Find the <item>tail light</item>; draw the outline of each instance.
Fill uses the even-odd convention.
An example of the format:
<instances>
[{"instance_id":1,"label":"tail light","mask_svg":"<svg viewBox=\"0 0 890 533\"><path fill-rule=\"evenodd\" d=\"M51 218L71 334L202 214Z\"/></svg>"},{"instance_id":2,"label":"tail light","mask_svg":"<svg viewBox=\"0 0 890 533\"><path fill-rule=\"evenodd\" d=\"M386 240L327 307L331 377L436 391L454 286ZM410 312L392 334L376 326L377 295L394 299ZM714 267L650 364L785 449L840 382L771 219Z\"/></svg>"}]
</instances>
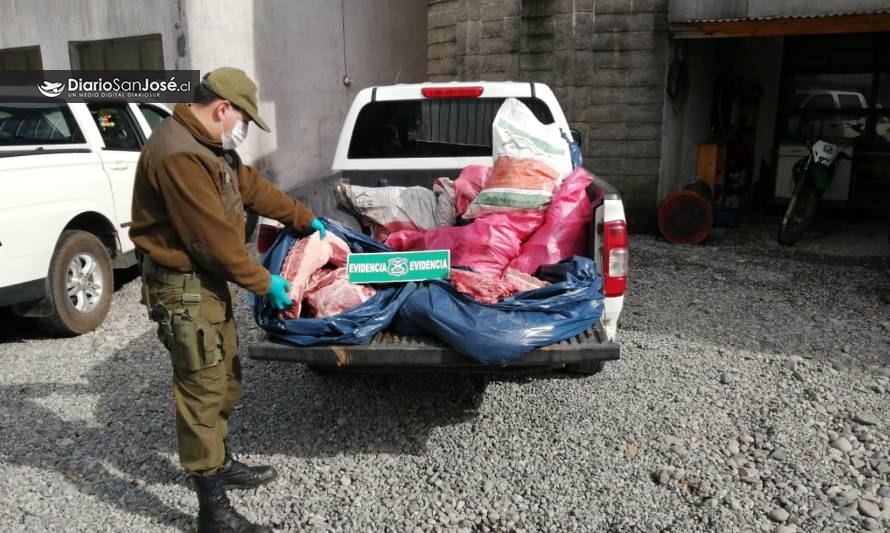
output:
<instances>
[{"instance_id":1,"label":"tail light","mask_svg":"<svg viewBox=\"0 0 890 533\"><path fill-rule=\"evenodd\" d=\"M604 296L609 297L624 295L626 289L628 266L629 262L627 229L624 221L618 220L604 223L603 256Z\"/></svg>"},{"instance_id":2,"label":"tail light","mask_svg":"<svg viewBox=\"0 0 890 533\"><path fill-rule=\"evenodd\" d=\"M481 96L484 90L484 88L480 86L470 86L466 87L433 87L421 88L422 95L426 98L473 98Z\"/></svg>"},{"instance_id":3,"label":"tail light","mask_svg":"<svg viewBox=\"0 0 890 533\"><path fill-rule=\"evenodd\" d=\"M266 253L271 248L278 236L282 228L272 225L264 224L260 224L258 230L256 244L257 251L262 254Z\"/></svg>"}]
</instances>

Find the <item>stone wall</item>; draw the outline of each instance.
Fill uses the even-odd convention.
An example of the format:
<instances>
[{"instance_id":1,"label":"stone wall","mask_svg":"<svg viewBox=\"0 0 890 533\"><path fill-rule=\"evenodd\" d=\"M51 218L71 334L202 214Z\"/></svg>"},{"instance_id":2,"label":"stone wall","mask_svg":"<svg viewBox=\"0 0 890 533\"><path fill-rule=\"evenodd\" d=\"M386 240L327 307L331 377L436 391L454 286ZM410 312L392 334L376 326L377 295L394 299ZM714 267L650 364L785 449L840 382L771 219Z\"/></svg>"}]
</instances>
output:
<instances>
[{"instance_id":1,"label":"stone wall","mask_svg":"<svg viewBox=\"0 0 890 533\"><path fill-rule=\"evenodd\" d=\"M538 81L548 84L557 95L571 125L583 134L586 167L613 184L622 192L630 221L639 229L651 227L654 218L659 175L665 71L668 52L667 19L668 0L428 0L427 57L427 78L432 81L465 80L487 80Z\"/></svg>"}]
</instances>

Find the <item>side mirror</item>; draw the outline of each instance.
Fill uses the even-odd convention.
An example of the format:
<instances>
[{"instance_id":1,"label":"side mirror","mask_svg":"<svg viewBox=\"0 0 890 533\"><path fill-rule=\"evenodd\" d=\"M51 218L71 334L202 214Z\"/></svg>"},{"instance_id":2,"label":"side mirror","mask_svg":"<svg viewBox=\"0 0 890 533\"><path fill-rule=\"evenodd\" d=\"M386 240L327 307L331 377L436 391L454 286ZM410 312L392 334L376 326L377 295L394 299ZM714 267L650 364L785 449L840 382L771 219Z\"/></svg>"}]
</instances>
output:
<instances>
[{"instance_id":1,"label":"side mirror","mask_svg":"<svg viewBox=\"0 0 890 533\"><path fill-rule=\"evenodd\" d=\"M583 138L580 132L576 129L572 128L570 131L571 136L574 143L576 143L579 147L583 147Z\"/></svg>"}]
</instances>

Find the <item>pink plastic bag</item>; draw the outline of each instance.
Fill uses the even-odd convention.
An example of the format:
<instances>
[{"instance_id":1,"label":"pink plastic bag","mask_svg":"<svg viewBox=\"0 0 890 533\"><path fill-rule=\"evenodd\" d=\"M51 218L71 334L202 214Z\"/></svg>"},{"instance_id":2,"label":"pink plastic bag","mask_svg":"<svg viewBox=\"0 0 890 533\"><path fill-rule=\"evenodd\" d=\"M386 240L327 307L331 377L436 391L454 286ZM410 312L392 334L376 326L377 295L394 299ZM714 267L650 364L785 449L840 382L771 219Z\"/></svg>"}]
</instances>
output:
<instances>
[{"instance_id":1,"label":"pink plastic bag","mask_svg":"<svg viewBox=\"0 0 890 533\"><path fill-rule=\"evenodd\" d=\"M409 231L402 231L392 234L386 241L386 245L396 250L405 251L444 249L451 250L451 265L468 267L477 272L501 276L511 261L519 255L523 242L543 224L545 211L533 209L486 215L475 220L470 224L465 226L449 227L427 232Z\"/></svg>"},{"instance_id":2,"label":"pink plastic bag","mask_svg":"<svg viewBox=\"0 0 890 533\"><path fill-rule=\"evenodd\" d=\"M455 206L457 214L461 216L464 215L468 207L484 187L491 173L491 168L479 165L469 165L463 169L457 180L454 181L455 197Z\"/></svg>"},{"instance_id":3,"label":"pink plastic bag","mask_svg":"<svg viewBox=\"0 0 890 533\"><path fill-rule=\"evenodd\" d=\"M554 196L546 212L544 224L522 245L519 255L508 264L512 268L530 274L536 271L540 265L553 264L586 250L587 228L592 216L592 203L585 190L592 182L592 178L583 168L577 168L565 180Z\"/></svg>"}]
</instances>

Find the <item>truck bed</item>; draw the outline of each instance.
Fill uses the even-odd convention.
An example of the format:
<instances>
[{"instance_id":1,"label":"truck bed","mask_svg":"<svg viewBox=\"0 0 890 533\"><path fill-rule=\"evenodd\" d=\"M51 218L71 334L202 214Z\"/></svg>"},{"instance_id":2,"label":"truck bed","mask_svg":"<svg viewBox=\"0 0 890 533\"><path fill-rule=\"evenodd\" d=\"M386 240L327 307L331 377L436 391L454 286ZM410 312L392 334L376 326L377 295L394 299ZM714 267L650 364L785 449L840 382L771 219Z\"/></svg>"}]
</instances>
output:
<instances>
[{"instance_id":1,"label":"truck bed","mask_svg":"<svg viewBox=\"0 0 890 533\"><path fill-rule=\"evenodd\" d=\"M382 331L367 344L351 346L333 346L299 347L268 334L264 340L248 346L248 355L253 359L303 363L311 365L345 368L380 369L389 367L402 369L419 368L432 368L449 370L468 369L486 369L497 370L497 367L487 367L476 361L456 352L438 340L426 337L401 336ZM562 342L537 349L514 361L507 368L560 367L570 364L615 360L619 358L619 345L608 340L600 323L580 335Z\"/></svg>"},{"instance_id":2,"label":"truck bed","mask_svg":"<svg viewBox=\"0 0 890 533\"><path fill-rule=\"evenodd\" d=\"M247 347L251 359L301 363L321 367L362 370L409 369L488 371L497 371L498 367L488 367L455 351L437 339L426 337L400 336L384 330L365 345L298 347L268 333L263 340ZM359 220L338 206L332 188L344 178L354 185L372 186L383 185L406 186L429 185L435 177L443 176L456 178L459 171L452 169L409 171L354 171L338 173L303 184L289 191L288 195L299 199L318 215L333 218L356 229L362 230ZM584 333L571 339L535 350L510 363L504 370L542 368L561 368L566 366L619 359L620 345L609 340L600 322ZM606 183L595 180L595 187L611 187ZM591 238L596 228L591 227Z\"/></svg>"}]
</instances>

